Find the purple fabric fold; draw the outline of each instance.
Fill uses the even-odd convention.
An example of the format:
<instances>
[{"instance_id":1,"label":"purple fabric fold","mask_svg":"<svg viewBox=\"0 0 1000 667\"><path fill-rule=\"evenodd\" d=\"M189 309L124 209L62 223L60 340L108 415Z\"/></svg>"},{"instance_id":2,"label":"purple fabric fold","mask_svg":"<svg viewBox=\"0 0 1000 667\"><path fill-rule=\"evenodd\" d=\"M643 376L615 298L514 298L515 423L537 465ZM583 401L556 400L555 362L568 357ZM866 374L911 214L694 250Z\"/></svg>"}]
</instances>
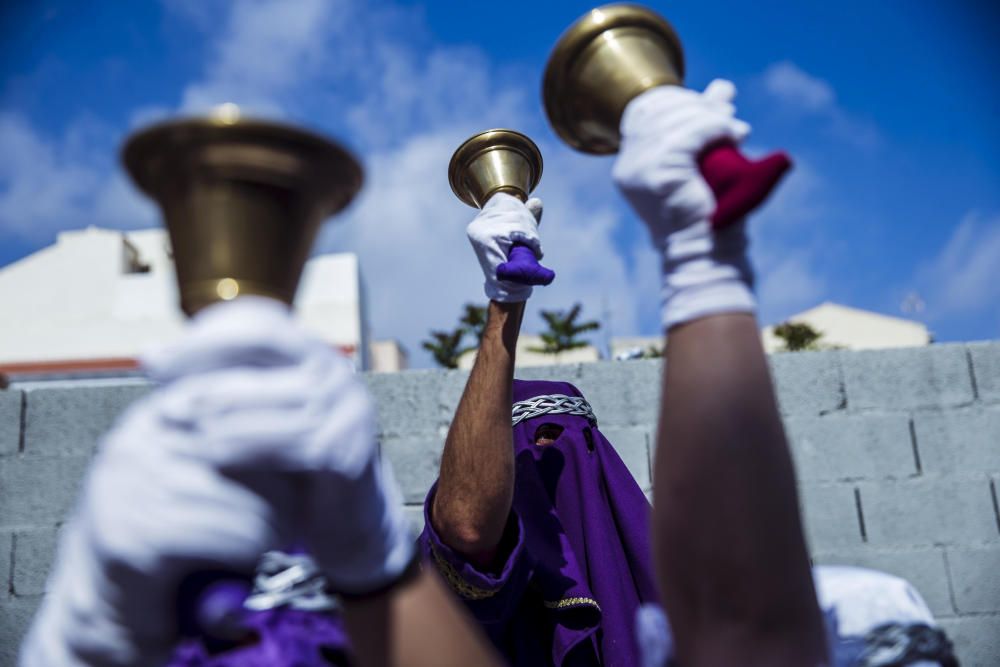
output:
<instances>
[{"instance_id":1,"label":"purple fabric fold","mask_svg":"<svg viewBox=\"0 0 1000 667\"><path fill-rule=\"evenodd\" d=\"M349 641L340 619L332 614L281 607L259 612L247 612L242 625L251 633L251 640L211 654L201 639L190 639L180 643L168 667L324 667L349 665Z\"/></svg>"},{"instance_id":2,"label":"purple fabric fold","mask_svg":"<svg viewBox=\"0 0 1000 667\"><path fill-rule=\"evenodd\" d=\"M518 423L513 432L516 461L515 506L524 525L526 547L538 561L536 577L548 606L556 603L558 612L570 612L594 599L600 610L600 624L596 634L602 666L626 667L641 664L634 629L635 614L640 604L657 600L653 578L649 534L650 504L618 454L596 426L580 415L544 414ZM570 383L514 380L514 402L549 394L583 396L578 389ZM558 625L553 640L553 662L557 665L572 646L583 639L580 628ZM564 429L555 442L546 446L534 445L536 428L543 423L556 424Z\"/></svg>"}]
</instances>

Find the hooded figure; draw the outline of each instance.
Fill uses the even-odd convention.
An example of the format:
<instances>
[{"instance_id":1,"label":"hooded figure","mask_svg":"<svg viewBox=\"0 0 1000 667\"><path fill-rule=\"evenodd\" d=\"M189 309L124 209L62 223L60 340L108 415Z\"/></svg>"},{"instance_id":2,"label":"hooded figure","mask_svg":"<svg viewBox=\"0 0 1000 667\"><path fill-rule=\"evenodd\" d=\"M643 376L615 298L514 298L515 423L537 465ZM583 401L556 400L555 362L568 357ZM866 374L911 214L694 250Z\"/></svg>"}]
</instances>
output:
<instances>
[{"instance_id":1,"label":"hooded figure","mask_svg":"<svg viewBox=\"0 0 1000 667\"><path fill-rule=\"evenodd\" d=\"M436 488L432 487L425 503L425 528L419 540L422 550L468 607L504 656L514 665L600 665L622 667L638 666L640 659L633 626L636 610L643 603L655 600L649 537L649 503L617 453L598 428L597 419L579 390L570 383L514 380L512 419L516 469L512 507L495 567L485 572L443 543L433 528L429 514ZM536 444L536 433L545 424L549 444Z\"/></svg>"}]
</instances>

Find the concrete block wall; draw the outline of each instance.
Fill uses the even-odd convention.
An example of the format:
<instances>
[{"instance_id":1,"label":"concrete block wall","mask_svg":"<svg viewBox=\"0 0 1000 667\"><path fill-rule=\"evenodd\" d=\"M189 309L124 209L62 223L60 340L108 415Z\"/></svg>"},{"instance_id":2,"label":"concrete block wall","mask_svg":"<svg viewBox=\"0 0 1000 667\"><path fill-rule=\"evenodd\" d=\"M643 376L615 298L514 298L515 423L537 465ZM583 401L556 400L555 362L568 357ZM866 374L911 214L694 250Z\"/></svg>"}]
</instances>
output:
<instances>
[{"instance_id":1,"label":"concrete block wall","mask_svg":"<svg viewBox=\"0 0 1000 667\"><path fill-rule=\"evenodd\" d=\"M865 565L897 574L914 582L956 643L963 666L1000 666L1000 341L873 352L833 351L774 355L771 360L779 401L797 466L801 500L814 562ZM0 663L13 666L17 644L42 595L58 532L73 504L79 481L101 435L123 408L149 390L146 386L121 385L0 390ZM460 371L416 371L365 377L378 405L380 446L393 463L415 529L423 524L421 502L436 476L447 428L468 374ZM660 362L640 360L524 369L518 377L573 381L591 401L603 430L644 489L651 489L650 467L661 369Z\"/></svg>"}]
</instances>

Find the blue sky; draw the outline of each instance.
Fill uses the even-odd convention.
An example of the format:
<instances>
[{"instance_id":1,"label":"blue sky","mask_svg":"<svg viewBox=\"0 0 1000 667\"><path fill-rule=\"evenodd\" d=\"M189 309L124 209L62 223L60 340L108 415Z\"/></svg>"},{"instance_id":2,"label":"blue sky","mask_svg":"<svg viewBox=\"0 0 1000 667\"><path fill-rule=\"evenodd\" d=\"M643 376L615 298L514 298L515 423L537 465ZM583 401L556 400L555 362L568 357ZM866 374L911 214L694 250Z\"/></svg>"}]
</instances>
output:
<instances>
[{"instance_id":1,"label":"blue sky","mask_svg":"<svg viewBox=\"0 0 1000 667\"><path fill-rule=\"evenodd\" d=\"M538 328L537 310L583 302L585 316L604 317L613 335L652 334L658 331L657 268L643 230L609 183L610 160L576 154L560 144L546 124L539 96L541 74L550 48L565 26L593 5L579 2L428 3L346 0L281 0L47 1L5 3L0 18L0 266L51 243L59 230L90 225L135 229L156 224L155 210L134 193L116 164L116 151L130 130L171 114L197 112L230 100L256 113L307 125L342 139L362 157L367 173L366 189L348 212L325 226L316 251L356 251L362 259L375 336L402 339L419 366L428 363L418 344L429 329L452 327L464 301L482 301L481 278L462 231L473 213L452 197L445 175L449 155L467 135L492 126L515 127L537 139L547 165L538 193L547 203L542 233L547 263L560 274L553 286L535 292L525 329ZM912 0L828 3L703 1L651 2L675 25L685 45L689 86L702 87L718 75L738 84L738 112L754 126L747 152L786 148L798 163L776 197L750 222L763 322L772 322L825 300L925 321L940 341L1000 338L1000 89L994 84L1000 45L987 33L1000 23L1000 9L988 2L950 3Z\"/></svg>"}]
</instances>

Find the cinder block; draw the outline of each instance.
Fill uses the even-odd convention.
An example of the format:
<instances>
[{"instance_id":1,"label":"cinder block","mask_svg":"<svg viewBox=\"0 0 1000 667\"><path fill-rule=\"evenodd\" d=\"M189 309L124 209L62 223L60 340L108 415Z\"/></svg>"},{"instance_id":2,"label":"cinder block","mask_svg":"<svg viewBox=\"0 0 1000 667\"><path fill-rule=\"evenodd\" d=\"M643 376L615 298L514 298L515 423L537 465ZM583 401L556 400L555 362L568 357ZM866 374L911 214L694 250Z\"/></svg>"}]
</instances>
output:
<instances>
[{"instance_id":1,"label":"cinder block","mask_svg":"<svg viewBox=\"0 0 1000 667\"><path fill-rule=\"evenodd\" d=\"M92 455L100 438L114 424L117 418L129 405L149 392L152 386L144 384L89 386L33 389L26 392L25 433L25 455Z\"/></svg>"},{"instance_id":2,"label":"cinder block","mask_svg":"<svg viewBox=\"0 0 1000 667\"><path fill-rule=\"evenodd\" d=\"M540 366L518 367L515 370L515 378L523 380L535 380L558 381L569 382L576 385L580 375L581 368L581 364L556 364L549 366Z\"/></svg>"},{"instance_id":3,"label":"cinder block","mask_svg":"<svg viewBox=\"0 0 1000 667\"><path fill-rule=\"evenodd\" d=\"M643 359L618 362L623 378L622 382L628 398L629 410L629 423L647 428L650 432L654 432L658 424L661 404L662 378L664 367L664 359Z\"/></svg>"},{"instance_id":4,"label":"cinder block","mask_svg":"<svg viewBox=\"0 0 1000 667\"><path fill-rule=\"evenodd\" d=\"M1000 342L984 342L967 344L968 352L971 360L978 396L983 402L1000 402Z\"/></svg>"},{"instance_id":5,"label":"cinder block","mask_svg":"<svg viewBox=\"0 0 1000 667\"><path fill-rule=\"evenodd\" d=\"M631 423L631 406L629 394L629 382L621 376L628 374L628 361L611 361L583 364L580 368L580 377L574 382L592 406L600 427L626 425Z\"/></svg>"},{"instance_id":6,"label":"cinder block","mask_svg":"<svg viewBox=\"0 0 1000 667\"><path fill-rule=\"evenodd\" d=\"M411 436L417 434L434 433L446 427L452 416L442 404L442 384L445 379L445 372L433 370L429 371L410 371L388 374L369 374L364 377L373 396L377 408L379 431L383 436Z\"/></svg>"},{"instance_id":7,"label":"cinder block","mask_svg":"<svg viewBox=\"0 0 1000 667\"><path fill-rule=\"evenodd\" d=\"M611 443L641 489L645 491L651 489L651 477L649 453L649 433L645 428L637 427L612 427L600 428L601 432Z\"/></svg>"},{"instance_id":8,"label":"cinder block","mask_svg":"<svg viewBox=\"0 0 1000 667\"><path fill-rule=\"evenodd\" d=\"M935 616L950 616L955 614L950 598L943 548L927 548L912 550L895 551L879 550L868 548L859 548L817 553L812 557L815 564L856 566L868 568L892 574L907 580L919 591Z\"/></svg>"},{"instance_id":9,"label":"cinder block","mask_svg":"<svg viewBox=\"0 0 1000 667\"><path fill-rule=\"evenodd\" d=\"M423 532L424 526L424 510L423 505L408 505L404 507L404 512L411 526L414 538L418 536Z\"/></svg>"},{"instance_id":10,"label":"cinder block","mask_svg":"<svg viewBox=\"0 0 1000 667\"><path fill-rule=\"evenodd\" d=\"M956 656L962 667L997 667L1000 656L1000 616L975 616L971 617L961 617L941 620L940 624L953 643Z\"/></svg>"},{"instance_id":11,"label":"cinder block","mask_svg":"<svg viewBox=\"0 0 1000 667\"><path fill-rule=\"evenodd\" d=\"M948 547L947 552L948 567L954 592L957 609L960 613L978 612L1000 613L1000 546L997 547Z\"/></svg>"},{"instance_id":12,"label":"cinder block","mask_svg":"<svg viewBox=\"0 0 1000 667\"><path fill-rule=\"evenodd\" d=\"M884 409L888 410L960 405L972 402L974 395L966 350L963 345L933 345L928 347L887 350L859 351L843 354L841 358L843 369L848 409Z\"/></svg>"},{"instance_id":13,"label":"cinder block","mask_svg":"<svg viewBox=\"0 0 1000 667\"><path fill-rule=\"evenodd\" d=\"M847 547L860 547L863 543L858 517L853 484L831 484L807 483L800 484L799 491L806 534L811 551L818 552Z\"/></svg>"},{"instance_id":14,"label":"cinder block","mask_svg":"<svg viewBox=\"0 0 1000 667\"><path fill-rule=\"evenodd\" d=\"M21 390L0 390L0 456L18 453L20 438L23 394Z\"/></svg>"},{"instance_id":15,"label":"cinder block","mask_svg":"<svg viewBox=\"0 0 1000 667\"><path fill-rule=\"evenodd\" d=\"M787 415L818 415L842 409L845 405L845 394L839 351L819 351L812 352L778 353L769 356L769 361L781 412Z\"/></svg>"},{"instance_id":16,"label":"cinder block","mask_svg":"<svg viewBox=\"0 0 1000 667\"><path fill-rule=\"evenodd\" d=\"M864 415L840 413L821 417L786 417L785 424L799 477L805 480L824 480L895 477L903 477L916 474L917 470L912 448L908 417L902 414Z\"/></svg>"},{"instance_id":17,"label":"cinder block","mask_svg":"<svg viewBox=\"0 0 1000 667\"><path fill-rule=\"evenodd\" d=\"M1000 472L1000 407L982 408L975 407L934 412L922 412L914 414L914 427L923 470L928 473L943 473L976 474Z\"/></svg>"},{"instance_id":18,"label":"cinder block","mask_svg":"<svg viewBox=\"0 0 1000 667\"><path fill-rule=\"evenodd\" d=\"M11 585L13 546L13 533L6 531L0 532L0 601L7 599L9 596Z\"/></svg>"},{"instance_id":19,"label":"cinder block","mask_svg":"<svg viewBox=\"0 0 1000 667\"><path fill-rule=\"evenodd\" d=\"M445 423L449 424L453 419L468 380L469 372L462 370L450 370L442 373L440 380L439 397Z\"/></svg>"},{"instance_id":20,"label":"cinder block","mask_svg":"<svg viewBox=\"0 0 1000 667\"><path fill-rule=\"evenodd\" d=\"M37 458L13 458L0 459L0 529L30 529L54 525L64 520L76 499L78 487L89 461L83 457Z\"/></svg>"},{"instance_id":21,"label":"cinder block","mask_svg":"<svg viewBox=\"0 0 1000 667\"><path fill-rule=\"evenodd\" d=\"M902 481L870 482L858 482L869 543L875 546L917 546L922 545L990 542L1000 540L988 480L934 479L923 478Z\"/></svg>"},{"instance_id":22,"label":"cinder block","mask_svg":"<svg viewBox=\"0 0 1000 667\"><path fill-rule=\"evenodd\" d=\"M444 444L443 437L433 436L415 437L387 437L381 441L381 452L391 463L407 504L422 504L427 493L439 474L441 455Z\"/></svg>"},{"instance_id":23,"label":"cinder block","mask_svg":"<svg viewBox=\"0 0 1000 667\"><path fill-rule=\"evenodd\" d=\"M17 663L17 658L21 642L27 632L36 611L41 598L18 599L14 598L0 603L0 667L14 667Z\"/></svg>"},{"instance_id":24,"label":"cinder block","mask_svg":"<svg viewBox=\"0 0 1000 667\"><path fill-rule=\"evenodd\" d=\"M32 531L17 532L14 539L14 564L12 576L12 589L15 596L21 597L40 596L45 592L45 585L54 557L58 540L58 530L54 528Z\"/></svg>"}]
</instances>

